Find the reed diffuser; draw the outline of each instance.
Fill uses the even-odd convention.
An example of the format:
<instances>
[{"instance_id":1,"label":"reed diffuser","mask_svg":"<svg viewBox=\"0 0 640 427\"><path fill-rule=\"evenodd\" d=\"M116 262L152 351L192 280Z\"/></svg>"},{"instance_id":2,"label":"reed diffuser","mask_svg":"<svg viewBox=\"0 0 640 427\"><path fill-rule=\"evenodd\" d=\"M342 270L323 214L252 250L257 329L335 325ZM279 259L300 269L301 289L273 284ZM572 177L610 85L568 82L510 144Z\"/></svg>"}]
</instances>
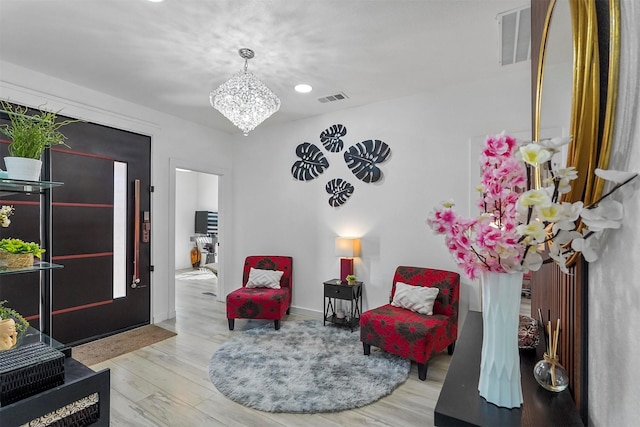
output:
<instances>
[{"instance_id":1,"label":"reed diffuser","mask_svg":"<svg viewBox=\"0 0 640 427\"><path fill-rule=\"evenodd\" d=\"M554 392L560 392L566 389L568 385L568 373L558 361L558 343L560 331L560 319L558 319L555 330L552 330L552 322L548 321L545 332L547 348L542 360L538 361L534 367L534 376L537 382L545 389Z\"/></svg>"}]
</instances>

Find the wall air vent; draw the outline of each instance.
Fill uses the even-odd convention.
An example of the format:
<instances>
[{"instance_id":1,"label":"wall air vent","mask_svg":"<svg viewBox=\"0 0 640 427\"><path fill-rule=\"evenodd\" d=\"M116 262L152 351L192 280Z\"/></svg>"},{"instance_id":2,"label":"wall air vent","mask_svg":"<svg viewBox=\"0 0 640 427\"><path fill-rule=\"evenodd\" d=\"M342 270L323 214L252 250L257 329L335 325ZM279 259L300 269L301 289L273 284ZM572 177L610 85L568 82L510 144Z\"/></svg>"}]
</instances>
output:
<instances>
[{"instance_id":1,"label":"wall air vent","mask_svg":"<svg viewBox=\"0 0 640 427\"><path fill-rule=\"evenodd\" d=\"M348 97L345 93L341 92L339 93L319 98L318 101L321 103L333 102L348 99Z\"/></svg>"},{"instance_id":2,"label":"wall air vent","mask_svg":"<svg viewBox=\"0 0 640 427\"><path fill-rule=\"evenodd\" d=\"M529 5L521 8L512 10L498 14L497 18L499 30L499 62L502 66L530 60L531 56L531 45L530 41L531 37L531 9Z\"/></svg>"}]
</instances>

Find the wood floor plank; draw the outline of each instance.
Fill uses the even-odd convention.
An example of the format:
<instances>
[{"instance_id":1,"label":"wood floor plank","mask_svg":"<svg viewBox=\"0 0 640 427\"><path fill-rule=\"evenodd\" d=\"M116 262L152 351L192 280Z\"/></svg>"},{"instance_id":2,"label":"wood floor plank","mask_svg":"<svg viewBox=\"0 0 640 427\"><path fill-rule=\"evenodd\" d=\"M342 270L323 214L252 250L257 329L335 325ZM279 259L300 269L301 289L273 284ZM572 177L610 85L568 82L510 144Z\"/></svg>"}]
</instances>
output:
<instances>
[{"instance_id":1,"label":"wood floor plank","mask_svg":"<svg viewBox=\"0 0 640 427\"><path fill-rule=\"evenodd\" d=\"M150 419L142 408L138 404L133 402L112 388L111 392L110 419L110 426L131 427L156 427L159 425L156 420Z\"/></svg>"}]
</instances>

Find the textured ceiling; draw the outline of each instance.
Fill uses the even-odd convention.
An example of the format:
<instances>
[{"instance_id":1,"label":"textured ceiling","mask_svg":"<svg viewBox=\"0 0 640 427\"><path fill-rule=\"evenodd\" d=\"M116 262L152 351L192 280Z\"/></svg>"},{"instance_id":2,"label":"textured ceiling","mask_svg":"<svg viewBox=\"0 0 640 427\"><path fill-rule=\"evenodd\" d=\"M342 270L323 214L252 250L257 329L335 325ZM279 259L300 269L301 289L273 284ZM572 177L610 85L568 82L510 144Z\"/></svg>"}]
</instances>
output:
<instances>
[{"instance_id":1,"label":"textured ceiling","mask_svg":"<svg viewBox=\"0 0 640 427\"><path fill-rule=\"evenodd\" d=\"M243 67L243 60L236 54L240 47L249 47L257 53L248 68L282 99L281 110L260 126L290 121L338 110L405 96L462 81L482 78L497 72L498 28L496 14L528 4L526 0L166 0L160 4L144 0L0 0L0 59L160 111L228 132L240 132L209 104L209 92ZM319 103L318 98L344 91L349 99L332 103ZM297 94L292 87L301 82L311 84L315 90L308 94Z\"/></svg>"}]
</instances>

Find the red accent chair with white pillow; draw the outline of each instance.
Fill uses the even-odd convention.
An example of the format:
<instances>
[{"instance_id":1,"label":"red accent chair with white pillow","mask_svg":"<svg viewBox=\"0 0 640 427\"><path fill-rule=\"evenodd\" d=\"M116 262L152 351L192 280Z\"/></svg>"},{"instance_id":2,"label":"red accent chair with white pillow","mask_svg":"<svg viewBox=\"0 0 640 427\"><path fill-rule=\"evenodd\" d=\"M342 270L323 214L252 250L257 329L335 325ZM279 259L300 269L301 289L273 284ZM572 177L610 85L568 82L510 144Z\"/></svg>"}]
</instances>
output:
<instances>
[{"instance_id":1,"label":"red accent chair with white pillow","mask_svg":"<svg viewBox=\"0 0 640 427\"><path fill-rule=\"evenodd\" d=\"M236 290L227 295L226 302L227 315L229 330L233 330L236 318L274 320L275 330L280 330L280 323L285 314L289 314L292 297L292 257L284 256L248 256L244 264L242 288Z\"/></svg>"},{"instance_id":2,"label":"red accent chair with white pillow","mask_svg":"<svg viewBox=\"0 0 640 427\"><path fill-rule=\"evenodd\" d=\"M393 354L418 362L418 371L420 380L426 380L428 362L433 355L446 349L452 355L458 335L458 315L460 275L454 272L420 267L399 266L394 275L389 304L364 312L360 318L360 331L365 355L370 355L371 345ZM438 288L437 295L423 295L428 290L417 287Z\"/></svg>"}]
</instances>

